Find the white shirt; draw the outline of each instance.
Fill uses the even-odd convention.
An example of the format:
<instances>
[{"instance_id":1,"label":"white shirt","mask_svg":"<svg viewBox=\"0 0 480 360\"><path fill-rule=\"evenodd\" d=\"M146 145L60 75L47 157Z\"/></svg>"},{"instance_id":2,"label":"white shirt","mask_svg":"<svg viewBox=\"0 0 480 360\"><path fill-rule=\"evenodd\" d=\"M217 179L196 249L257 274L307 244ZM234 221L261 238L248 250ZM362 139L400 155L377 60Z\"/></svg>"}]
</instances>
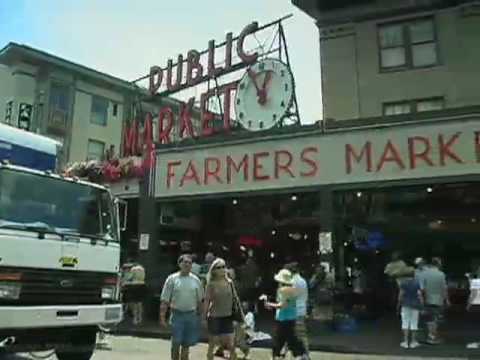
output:
<instances>
[{"instance_id":1,"label":"white shirt","mask_svg":"<svg viewBox=\"0 0 480 360\"><path fill-rule=\"evenodd\" d=\"M294 286L297 290L298 295L297 296L296 305L297 317L305 317L307 313L308 290L308 286L306 281L300 274L296 274L293 276Z\"/></svg>"},{"instance_id":2,"label":"white shirt","mask_svg":"<svg viewBox=\"0 0 480 360\"><path fill-rule=\"evenodd\" d=\"M471 305L480 305L480 279L474 279L470 280L470 290L472 293L475 292L475 296L471 299Z\"/></svg>"},{"instance_id":3,"label":"white shirt","mask_svg":"<svg viewBox=\"0 0 480 360\"><path fill-rule=\"evenodd\" d=\"M161 296L161 301L168 303L171 308L176 310L185 312L198 310L198 304L203 300L204 296L203 287L198 277L191 273L185 276L181 276L179 271L169 276L165 282Z\"/></svg>"}]
</instances>

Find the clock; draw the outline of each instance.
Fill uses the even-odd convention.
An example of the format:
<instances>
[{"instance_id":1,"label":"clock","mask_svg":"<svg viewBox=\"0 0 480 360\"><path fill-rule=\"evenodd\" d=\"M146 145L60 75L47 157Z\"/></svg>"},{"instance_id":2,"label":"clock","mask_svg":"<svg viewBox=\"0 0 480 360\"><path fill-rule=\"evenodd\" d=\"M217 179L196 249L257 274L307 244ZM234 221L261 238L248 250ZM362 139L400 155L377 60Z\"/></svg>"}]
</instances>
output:
<instances>
[{"instance_id":1,"label":"clock","mask_svg":"<svg viewBox=\"0 0 480 360\"><path fill-rule=\"evenodd\" d=\"M281 119L285 117L293 102L294 90L294 81L293 76L288 66L279 60L273 59L265 59L252 65L247 71L238 84L235 99L235 112L237 121L246 129L252 131L256 131L270 129L279 123Z\"/></svg>"}]
</instances>

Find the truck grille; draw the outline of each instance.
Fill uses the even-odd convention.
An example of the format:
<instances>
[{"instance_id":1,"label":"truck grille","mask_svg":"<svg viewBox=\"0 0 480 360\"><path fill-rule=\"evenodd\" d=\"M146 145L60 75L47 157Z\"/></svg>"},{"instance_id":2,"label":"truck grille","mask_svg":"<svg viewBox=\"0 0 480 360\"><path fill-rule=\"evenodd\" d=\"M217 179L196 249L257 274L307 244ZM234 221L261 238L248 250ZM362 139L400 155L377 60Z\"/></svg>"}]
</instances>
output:
<instances>
[{"instance_id":1,"label":"truck grille","mask_svg":"<svg viewBox=\"0 0 480 360\"><path fill-rule=\"evenodd\" d=\"M46 270L40 269L23 269L15 268L13 271L22 273L21 281L22 287L19 300L14 302L18 305L71 305L102 304L101 289L104 285L105 278L110 278L116 274L92 272L78 271Z\"/></svg>"}]
</instances>

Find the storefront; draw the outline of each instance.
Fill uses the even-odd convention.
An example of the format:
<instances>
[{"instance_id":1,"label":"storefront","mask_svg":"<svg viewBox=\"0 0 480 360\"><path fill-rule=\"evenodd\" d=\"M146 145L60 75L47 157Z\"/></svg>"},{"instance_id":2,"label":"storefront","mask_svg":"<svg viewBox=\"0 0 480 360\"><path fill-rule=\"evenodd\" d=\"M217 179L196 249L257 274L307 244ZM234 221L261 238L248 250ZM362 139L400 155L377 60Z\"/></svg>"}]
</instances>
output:
<instances>
[{"instance_id":1,"label":"storefront","mask_svg":"<svg viewBox=\"0 0 480 360\"><path fill-rule=\"evenodd\" d=\"M385 124L381 119L358 121L355 128L348 124L328 123L323 129L313 126L291 128L233 137L227 140L213 139L186 146L163 145L157 148L155 169L149 189L154 190L153 197L146 194L141 201L140 237L145 241L140 246L141 259L145 263L153 294L158 293L164 278L174 267L176 256L181 252L194 252L202 256L209 251L227 258L234 266L253 253L265 277L287 262L294 260L300 262L306 275L310 275L316 264L323 263L335 279L337 287L347 289L351 287L353 269L362 267L371 281L380 285L384 267L394 250L401 250L408 262L417 257L442 256L451 286L453 301L460 306L464 303L466 294L465 273L476 271L480 260L480 248L475 241L480 232L478 179L480 174L480 112L471 108L413 118L400 118L394 123ZM382 303L382 298L386 296L379 285L374 301Z\"/></svg>"}]
</instances>

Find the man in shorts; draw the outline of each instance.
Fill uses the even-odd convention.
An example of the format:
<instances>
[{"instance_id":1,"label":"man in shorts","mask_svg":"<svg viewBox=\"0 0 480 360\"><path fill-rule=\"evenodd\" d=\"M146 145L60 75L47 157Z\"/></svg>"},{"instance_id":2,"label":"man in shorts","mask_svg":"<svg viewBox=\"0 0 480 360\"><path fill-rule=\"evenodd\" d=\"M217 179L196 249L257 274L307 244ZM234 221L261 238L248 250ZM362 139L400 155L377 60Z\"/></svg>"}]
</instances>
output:
<instances>
[{"instance_id":1,"label":"man in shorts","mask_svg":"<svg viewBox=\"0 0 480 360\"><path fill-rule=\"evenodd\" d=\"M172 328L171 349L171 360L189 360L189 348L195 345L198 341L201 323L200 316L202 312L204 294L203 287L199 278L191 272L192 266L192 257L189 255L183 255L178 258L179 271L170 275L165 282L161 295L160 322L161 326L167 327L166 318L167 309L170 308L170 323Z\"/></svg>"},{"instance_id":2,"label":"man in shorts","mask_svg":"<svg viewBox=\"0 0 480 360\"><path fill-rule=\"evenodd\" d=\"M448 289L445 275L441 270L441 261L437 258L433 258L430 264L426 266L421 279L422 283L420 285L424 293L425 299L425 306L427 314L427 324L428 332L427 343L432 344L437 344L441 343L438 332L439 323L443 315L444 306L450 306L448 295Z\"/></svg>"}]
</instances>

